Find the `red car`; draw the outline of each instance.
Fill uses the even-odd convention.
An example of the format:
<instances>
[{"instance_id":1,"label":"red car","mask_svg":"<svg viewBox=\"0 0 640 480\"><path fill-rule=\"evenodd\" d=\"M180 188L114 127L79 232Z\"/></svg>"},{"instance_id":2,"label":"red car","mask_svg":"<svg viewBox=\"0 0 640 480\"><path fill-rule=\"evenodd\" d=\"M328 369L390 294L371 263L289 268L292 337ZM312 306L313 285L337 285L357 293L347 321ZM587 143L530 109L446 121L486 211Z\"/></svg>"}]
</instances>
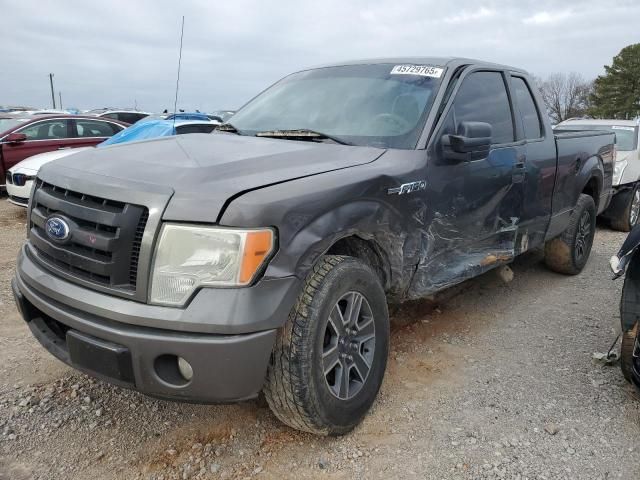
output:
<instances>
[{"instance_id":1,"label":"red car","mask_svg":"<svg viewBox=\"0 0 640 480\"><path fill-rule=\"evenodd\" d=\"M106 118L92 117L73 115L43 115L39 116L7 116L0 118L0 185L3 184L7 170L24 159L37 154L60 149L83 147L96 145L127 127L128 123Z\"/></svg>"}]
</instances>

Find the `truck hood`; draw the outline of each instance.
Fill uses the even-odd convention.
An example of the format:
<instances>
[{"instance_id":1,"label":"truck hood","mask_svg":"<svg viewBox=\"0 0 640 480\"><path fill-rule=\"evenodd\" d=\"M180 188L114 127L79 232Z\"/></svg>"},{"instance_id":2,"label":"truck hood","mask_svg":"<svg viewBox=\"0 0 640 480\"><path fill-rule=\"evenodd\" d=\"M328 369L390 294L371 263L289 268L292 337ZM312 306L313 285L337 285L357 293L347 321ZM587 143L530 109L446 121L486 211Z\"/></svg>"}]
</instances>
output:
<instances>
[{"instance_id":1,"label":"truck hood","mask_svg":"<svg viewBox=\"0 0 640 480\"><path fill-rule=\"evenodd\" d=\"M73 176L72 170L76 170L77 180L99 182L99 177L110 177L109 183L129 190L136 189L171 192L171 198L163 216L165 220L217 222L229 200L251 190L304 177L372 162L386 151L376 148L242 136L231 134L189 134L82 151L43 167L40 176L46 180L49 171L54 178L63 170L66 178ZM91 190L92 184L82 188Z\"/></svg>"}]
</instances>

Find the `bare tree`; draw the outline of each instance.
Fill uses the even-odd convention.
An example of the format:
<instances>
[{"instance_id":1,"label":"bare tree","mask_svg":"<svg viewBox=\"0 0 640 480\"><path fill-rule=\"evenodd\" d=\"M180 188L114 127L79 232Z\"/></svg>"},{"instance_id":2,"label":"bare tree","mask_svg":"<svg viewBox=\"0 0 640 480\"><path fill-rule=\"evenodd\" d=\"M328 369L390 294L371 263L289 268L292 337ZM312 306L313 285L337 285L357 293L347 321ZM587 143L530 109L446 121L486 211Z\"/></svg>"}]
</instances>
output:
<instances>
[{"instance_id":1,"label":"bare tree","mask_svg":"<svg viewBox=\"0 0 640 480\"><path fill-rule=\"evenodd\" d=\"M538 86L550 117L556 122L561 122L569 118L585 116L589 108L589 97L593 90L593 81L587 81L578 73L572 72L568 74L562 73L553 73L543 80L537 79Z\"/></svg>"}]
</instances>

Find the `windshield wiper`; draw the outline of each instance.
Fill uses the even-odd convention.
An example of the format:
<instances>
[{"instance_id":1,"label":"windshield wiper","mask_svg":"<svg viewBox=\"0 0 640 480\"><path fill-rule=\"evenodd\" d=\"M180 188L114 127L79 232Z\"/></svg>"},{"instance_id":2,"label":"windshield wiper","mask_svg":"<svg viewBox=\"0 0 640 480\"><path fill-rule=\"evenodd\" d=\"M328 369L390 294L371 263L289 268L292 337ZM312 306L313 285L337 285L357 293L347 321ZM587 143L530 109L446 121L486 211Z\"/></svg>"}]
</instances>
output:
<instances>
[{"instance_id":1,"label":"windshield wiper","mask_svg":"<svg viewBox=\"0 0 640 480\"><path fill-rule=\"evenodd\" d=\"M240 133L236 127L230 123L222 123L215 129L218 131L240 134Z\"/></svg>"},{"instance_id":2,"label":"windshield wiper","mask_svg":"<svg viewBox=\"0 0 640 480\"><path fill-rule=\"evenodd\" d=\"M351 145L350 143L338 137L308 129L287 129L283 130L272 130L259 132L255 134L258 137L280 138L284 138L300 140L311 140L318 139L320 140L327 139L339 144L346 145Z\"/></svg>"}]
</instances>

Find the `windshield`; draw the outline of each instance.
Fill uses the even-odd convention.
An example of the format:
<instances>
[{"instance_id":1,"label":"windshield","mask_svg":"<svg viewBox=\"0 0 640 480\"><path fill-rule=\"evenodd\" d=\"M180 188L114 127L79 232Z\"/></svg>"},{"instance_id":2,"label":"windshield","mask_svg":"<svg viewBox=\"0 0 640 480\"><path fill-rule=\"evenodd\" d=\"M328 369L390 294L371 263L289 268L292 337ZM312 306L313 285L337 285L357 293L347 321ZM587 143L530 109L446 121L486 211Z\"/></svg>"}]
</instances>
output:
<instances>
[{"instance_id":1,"label":"windshield","mask_svg":"<svg viewBox=\"0 0 640 480\"><path fill-rule=\"evenodd\" d=\"M2 133L30 120L31 119L19 118L0 118L0 133Z\"/></svg>"},{"instance_id":2,"label":"windshield","mask_svg":"<svg viewBox=\"0 0 640 480\"><path fill-rule=\"evenodd\" d=\"M606 130L611 131L616 134L616 147L618 151L631 151L637 149L638 127L630 126L602 125L590 125L561 125L561 129L576 130Z\"/></svg>"},{"instance_id":3,"label":"windshield","mask_svg":"<svg viewBox=\"0 0 640 480\"><path fill-rule=\"evenodd\" d=\"M284 78L248 103L228 121L240 134L251 135L265 131L306 129L328 135L354 145L408 149L415 148L425 120L440 82L443 69L435 67L423 66L407 67L390 64L378 64L320 68L296 73Z\"/></svg>"}]
</instances>

